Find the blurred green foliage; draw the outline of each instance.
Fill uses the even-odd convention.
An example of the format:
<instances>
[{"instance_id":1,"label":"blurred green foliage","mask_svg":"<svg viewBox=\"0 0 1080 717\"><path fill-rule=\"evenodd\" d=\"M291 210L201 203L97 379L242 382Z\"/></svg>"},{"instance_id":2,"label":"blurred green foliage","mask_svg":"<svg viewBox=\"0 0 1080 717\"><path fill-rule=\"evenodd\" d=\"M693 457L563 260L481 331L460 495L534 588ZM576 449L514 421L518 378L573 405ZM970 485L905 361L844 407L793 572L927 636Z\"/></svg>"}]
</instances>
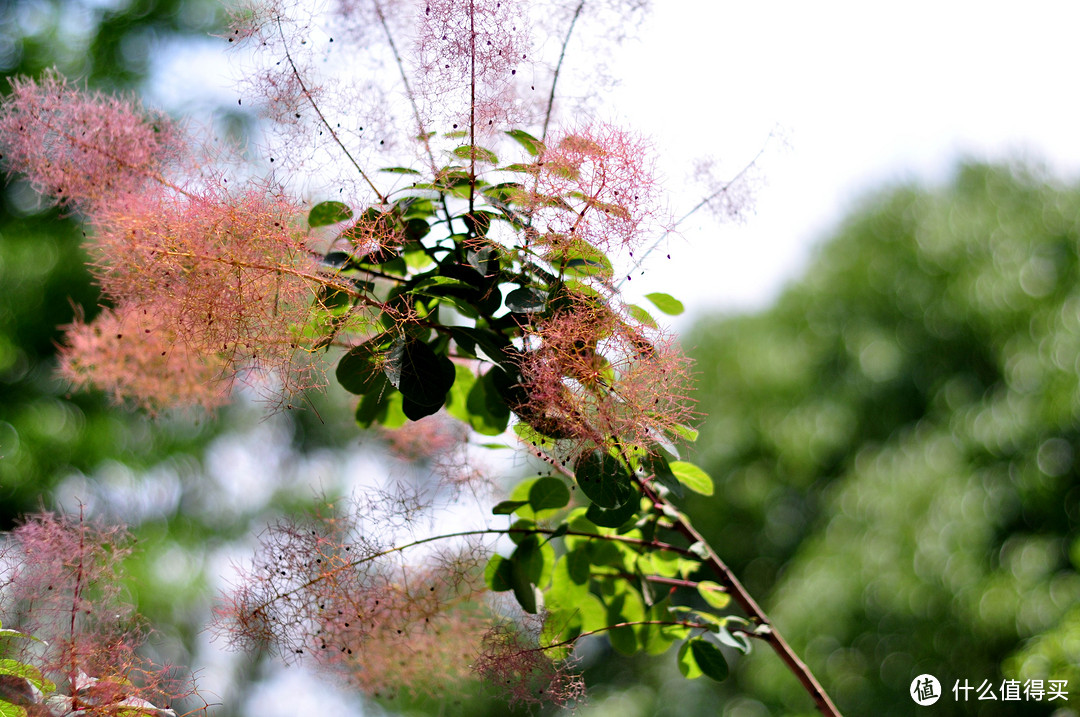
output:
<instances>
[{"instance_id":1,"label":"blurred green foliage","mask_svg":"<svg viewBox=\"0 0 1080 717\"><path fill-rule=\"evenodd\" d=\"M690 510L697 525L758 595L766 595L770 614L846 714L908 715L917 708L907 695L911 679L924 672L938 676L946 695L933 708L936 714L1048 714L1065 703L981 701L956 702L951 689L956 680L1001 685L1002 679L1068 679L1073 690L1080 686L1080 574L1080 305L1080 191L1026 167L967 165L946 188L895 188L866 202L821 249L802 280L787 290L772 309L750 316L716 318L700 323L686 339L699 363L701 408L709 417L702 428L699 460L718 481L718 498L698 501ZM741 703L740 714L811 713L807 697L774 656L761 650L744 662L732 694L749 692L759 704Z\"/></svg>"}]
</instances>

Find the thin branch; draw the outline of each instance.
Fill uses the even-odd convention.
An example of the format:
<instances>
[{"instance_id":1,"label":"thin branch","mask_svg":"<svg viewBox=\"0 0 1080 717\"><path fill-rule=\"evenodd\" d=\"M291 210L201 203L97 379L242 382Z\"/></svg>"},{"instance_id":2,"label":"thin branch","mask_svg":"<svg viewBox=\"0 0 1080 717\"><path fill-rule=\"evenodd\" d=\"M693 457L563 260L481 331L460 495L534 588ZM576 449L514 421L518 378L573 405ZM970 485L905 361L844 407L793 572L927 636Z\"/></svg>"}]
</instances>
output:
<instances>
[{"instance_id":1,"label":"thin branch","mask_svg":"<svg viewBox=\"0 0 1080 717\"><path fill-rule=\"evenodd\" d=\"M416 547L438 541L464 537L487 535L555 535L556 529L535 528L475 529L441 534L415 540L411 542L391 547L348 562L333 570L333 573L355 568L378 559ZM560 536L571 536L629 544L674 552L684 555L693 555L688 549L658 541L650 541L618 535L607 535L571 530L559 533ZM276 601L287 598L311 587L326 579L328 575L319 575L287 591L277 593L269 600L257 606L252 612L257 613Z\"/></svg>"},{"instance_id":2,"label":"thin branch","mask_svg":"<svg viewBox=\"0 0 1080 717\"><path fill-rule=\"evenodd\" d=\"M304 82L303 78L292 57L285 37L279 16L276 21L280 36L283 42L284 53L292 72L304 95L318 116L320 121L346 157L377 196L382 204L388 204L386 196L378 189L342 141L334 128L324 115L315 100L313 95Z\"/></svg>"},{"instance_id":3,"label":"thin branch","mask_svg":"<svg viewBox=\"0 0 1080 717\"><path fill-rule=\"evenodd\" d=\"M405 66L389 27L389 24L383 11L381 2L376 1L374 4L377 16L383 29L396 64L398 68L405 90L405 94L412 108L417 128L418 135L424 146L433 175L437 173L437 169L429 136L427 132L420 113L415 94L409 81ZM451 215L444 193L439 192L439 199L446 217L449 233L453 234Z\"/></svg>"},{"instance_id":4,"label":"thin branch","mask_svg":"<svg viewBox=\"0 0 1080 717\"><path fill-rule=\"evenodd\" d=\"M839 711L807 665L802 661L771 622L764 610L760 607L735 575L697 530L690 524L689 520L681 511L673 510L672 514L677 515L672 528L689 541L691 546L698 546L694 549L677 549L682 553L700 558L717 576L721 584L740 607L756 624L756 636L769 643L788 668L798 679L821 713L827 717L843 717ZM637 478L636 482L645 496L657 507L670 506L669 502L657 494L645 480ZM575 480L573 472L557 463L554 468Z\"/></svg>"},{"instance_id":5,"label":"thin branch","mask_svg":"<svg viewBox=\"0 0 1080 717\"><path fill-rule=\"evenodd\" d=\"M631 627L643 625L676 626L688 627L694 629L711 630L712 626L710 625L681 620L642 620L624 622L606 626L592 630L582 632L573 638L532 649L535 651L544 651L572 645L581 638L625 627Z\"/></svg>"},{"instance_id":6,"label":"thin branch","mask_svg":"<svg viewBox=\"0 0 1080 717\"><path fill-rule=\"evenodd\" d=\"M562 44L558 61L556 65L550 90L541 138L541 142L546 142L546 138L548 133L549 124L553 111L556 88L561 70L569 43L577 21L585 5L585 0L580 0L575 10Z\"/></svg>"},{"instance_id":7,"label":"thin branch","mask_svg":"<svg viewBox=\"0 0 1080 717\"><path fill-rule=\"evenodd\" d=\"M768 148L769 142L774 136L771 132L764 144L751 161L746 164L735 176L715 191L702 199L661 234L641 255L637 257L627 274L630 275L639 268L664 239L674 232L681 225L713 200L727 192L755 166ZM614 286L617 291L627 279L623 278Z\"/></svg>"},{"instance_id":8,"label":"thin branch","mask_svg":"<svg viewBox=\"0 0 1080 717\"><path fill-rule=\"evenodd\" d=\"M704 561L714 573L735 601L757 626L754 633L770 645L789 669L796 677L813 700L818 710L827 717L841 717L841 714L810 669L798 656L771 622L768 616L711 546L691 524L683 512L673 511L678 515L672 528L687 539L692 546L698 546L697 556L703 553ZM638 481L648 498L657 506L668 505L667 501L657 495L644 482Z\"/></svg>"},{"instance_id":9,"label":"thin branch","mask_svg":"<svg viewBox=\"0 0 1080 717\"><path fill-rule=\"evenodd\" d=\"M473 219L476 185L476 146L475 125L476 103L476 55L475 0L469 0L470 38L470 121L469 125L470 141L470 170L469 217Z\"/></svg>"}]
</instances>

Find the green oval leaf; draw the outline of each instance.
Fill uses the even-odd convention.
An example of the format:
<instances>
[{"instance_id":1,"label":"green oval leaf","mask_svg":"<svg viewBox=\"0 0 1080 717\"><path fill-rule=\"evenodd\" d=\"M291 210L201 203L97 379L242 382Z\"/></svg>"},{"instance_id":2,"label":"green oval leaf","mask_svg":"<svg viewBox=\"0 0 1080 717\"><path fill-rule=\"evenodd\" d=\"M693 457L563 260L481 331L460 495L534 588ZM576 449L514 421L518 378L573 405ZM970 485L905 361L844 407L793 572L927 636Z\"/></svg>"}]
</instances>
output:
<instances>
[{"instance_id":1,"label":"green oval leaf","mask_svg":"<svg viewBox=\"0 0 1080 717\"><path fill-rule=\"evenodd\" d=\"M570 494L569 490L563 481L554 477L543 477L533 483L528 493L528 502L533 511L538 513L546 509L557 509L562 508L570 502Z\"/></svg>"},{"instance_id":2,"label":"green oval leaf","mask_svg":"<svg viewBox=\"0 0 1080 717\"><path fill-rule=\"evenodd\" d=\"M533 586L540 582L544 566L544 557L541 550L538 538L534 534L522 539L510 559L511 567L511 587L520 606L529 614L537 614L536 592Z\"/></svg>"},{"instance_id":3,"label":"green oval leaf","mask_svg":"<svg viewBox=\"0 0 1080 717\"><path fill-rule=\"evenodd\" d=\"M515 129L515 130L506 131L506 134L523 146L523 147L530 155L535 156L542 150L544 145L541 141L524 131Z\"/></svg>"},{"instance_id":4,"label":"green oval leaf","mask_svg":"<svg viewBox=\"0 0 1080 717\"><path fill-rule=\"evenodd\" d=\"M533 313L543 311L546 304L546 294L538 289L527 287L522 287L512 291L506 296L505 301L507 307L510 311L520 313Z\"/></svg>"},{"instance_id":5,"label":"green oval leaf","mask_svg":"<svg viewBox=\"0 0 1080 717\"><path fill-rule=\"evenodd\" d=\"M700 468L692 463L681 461L673 461L669 463L671 471L681 484L700 494L710 496L715 492L712 478Z\"/></svg>"},{"instance_id":6,"label":"green oval leaf","mask_svg":"<svg viewBox=\"0 0 1080 717\"><path fill-rule=\"evenodd\" d=\"M634 494L631 476L623 464L611 455L599 450L595 450L577 462L575 469L576 479L583 492L595 504L601 508L610 509L618 508L626 504Z\"/></svg>"},{"instance_id":7,"label":"green oval leaf","mask_svg":"<svg viewBox=\"0 0 1080 717\"><path fill-rule=\"evenodd\" d=\"M680 673L687 679L695 679L703 675L703 671L697 663L692 652L691 647L692 639L682 644L677 655L677 662Z\"/></svg>"},{"instance_id":8,"label":"green oval leaf","mask_svg":"<svg viewBox=\"0 0 1080 717\"><path fill-rule=\"evenodd\" d=\"M730 603L731 597L721 585L712 581L702 581L698 583L697 589L701 597L712 607L716 609L723 609Z\"/></svg>"},{"instance_id":9,"label":"green oval leaf","mask_svg":"<svg viewBox=\"0 0 1080 717\"><path fill-rule=\"evenodd\" d=\"M316 205L309 211L308 224L311 228L330 225L349 219L353 216L353 212L348 206L341 202L335 201L325 201Z\"/></svg>"},{"instance_id":10,"label":"green oval leaf","mask_svg":"<svg viewBox=\"0 0 1080 717\"><path fill-rule=\"evenodd\" d=\"M640 507L640 501L629 500L622 506L612 509L603 508L595 503L589 505L585 515L588 520L600 527L619 528L636 516Z\"/></svg>"},{"instance_id":11,"label":"green oval leaf","mask_svg":"<svg viewBox=\"0 0 1080 717\"><path fill-rule=\"evenodd\" d=\"M497 156L490 150L476 145L463 145L456 148L452 151L453 155L462 159L470 160L474 159L491 164L498 164Z\"/></svg>"},{"instance_id":12,"label":"green oval leaf","mask_svg":"<svg viewBox=\"0 0 1080 717\"><path fill-rule=\"evenodd\" d=\"M642 463L642 468L647 475L651 474L655 480L672 492L676 498L681 499L684 497L683 485L674 474L667 460L661 455L651 454L646 456Z\"/></svg>"},{"instance_id":13,"label":"green oval leaf","mask_svg":"<svg viewBox=\"0 0 1080 717\"><path fill-rule=\"evenodd\" d=\"M501 592L510 590L512 585L511 564L503 555L494 554L485 567L484 576L486 585L492 590L496 592Z\"/></svg>"},{"instance_id":14,"label":"green oval leaf","mask_svg":"<svg viewBox=\"0 0 1080 717\"><path fill-rule=\"evenodd\" d=\"M456 377L456 370L453 363L445 356L438 354L425 342L407 337L399 337L392 346L383 365L383 370L390 382L410 401L420 407L440 407L445 401L446 395L452 386Z\"/></svg>"},{"instance_id":15,"label":"green oval leaf","mask_svg":"<svg viewBox=\"0 0 1080 717\"><path fill-rule=\"evenodd\" d=\"M499 503L492 508L492 514L497 515L506 515L513 514L515 511L523 506L528 505L528 501L512 500L506 500Z\"/></svg>"},{"instance_id":16,"label":"green oval leaf","mask_svg":"<svg viewBox=\"0 0 1080 717\"><path fill-rule=\"evenodd\" d=\"M354 347L339 360L335 373L338 382L346 391L358 395L364 395L380 384L379 380L383 375L383 355L388 346L387 336L379 336Z\"/></svg>"},{"instance_id":17,"label":"green oval leaf","mask_svg":"<svg viewBox=\"0 0 1080 717\"><path fill-rule=\"evenodd\" d=\"M670 315L678 315L684 313L684 307L681 302L668 294L660 292L656 292L645 295L661 312Z\"/></svg>"},{"instance_id":18,"label":"green oval leaf","mask_svg":"<svg viewBox=\"0 0 1080 717\"><path fill-rule=\"evenodd\" d=\"M729 675L729 670L726 660L718 647L702 639L689 640L690 650L697 665L705 675L716 681L724 681Z\"/></svg>"},{"instance_id":19,"label":"green oval leaf","mask_svg":"<svg viewBox=\"0 0 1080 717\"><path fill-rule=\"evenodd\" d=\"M643 308L635 304L630 304L626 307L628 311L633 318L640 323L651 328L657 328L657 324L654 318Z\"/></svg>"}]
</instances>

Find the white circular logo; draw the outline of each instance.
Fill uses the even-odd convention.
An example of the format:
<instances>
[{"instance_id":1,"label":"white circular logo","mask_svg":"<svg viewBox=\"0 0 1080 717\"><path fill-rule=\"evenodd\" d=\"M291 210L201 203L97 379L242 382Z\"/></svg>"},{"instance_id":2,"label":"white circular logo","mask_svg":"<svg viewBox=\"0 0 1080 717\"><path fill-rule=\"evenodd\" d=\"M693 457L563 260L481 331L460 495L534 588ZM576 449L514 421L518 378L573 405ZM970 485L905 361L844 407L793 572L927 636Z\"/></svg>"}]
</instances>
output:
<instances>
[{"instance_id":1,"label":"white circular logo","mask_svg":"<svg viewBox=\"0 0 1080 717\"><path fill-rule=\"evenodd\" d=\"M921 674L912 681L910 688L910 694L915 703L921 706L927 706L932 705L940 699L941 695L941 686L937 678L930 674Z\"/></svg>"}]
</instances>

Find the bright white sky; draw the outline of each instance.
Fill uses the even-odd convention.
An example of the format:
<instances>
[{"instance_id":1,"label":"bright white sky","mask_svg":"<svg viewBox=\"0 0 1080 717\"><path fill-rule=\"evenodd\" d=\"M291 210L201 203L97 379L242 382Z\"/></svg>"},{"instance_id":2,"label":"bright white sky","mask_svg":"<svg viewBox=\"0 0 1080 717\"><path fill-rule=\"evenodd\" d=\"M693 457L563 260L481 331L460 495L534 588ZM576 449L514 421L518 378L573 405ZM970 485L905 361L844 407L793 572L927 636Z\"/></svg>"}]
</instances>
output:
<instances>
[{"instance_id":1,"label":"bright white sky","mask_svg":"<svg viewBox=\"0 0 1080 717\"><path fill-rule=\"evenodd\" d=\"M824 239L861 197L890 183L913 179L942 182L961 157L995 160L1022 157L1045 163L1064 176L1080 176L1080 102L1076 32L1080 25L1080 4L1071 0L1030 0L1023 5L995 1L923 0L890 3L865 1L653 0L654 8L635 39L624 46L610 69L624 81L612 97L611 119L623 121L655 138L669 189L678 191L698 156L714 155L723 176L732 176L768 144L760 165L761 185L745 223L720 225L704 213L683 225L681 238L652 258L647 273L626 286L632 295L664 290L683 300L690 312L678 325L709 310L748 310L765 306L804 266L814 242ZM160 68L159 98L167 103L191 88L191 58L172 53ZM701 194L692 187L672 209L685 209ZM215 72L221 72L220 41L213 42ZM775 129L782 138L766 142Z\"/></svg>"},{"instance_id":2,"label":"bright white sky","mask_svg":"<svg viewBox=\"0 0 1080 717\"><path fill-rule=\"evenodd\" d=\"M860 198L888 183L915 178L943 182L961 157L998 160L1028 157L1072 178L1080 174L1080 102L1076 32L1080 24L1080 3L1066 1L1014 3L988 1L822 2L658 0L638 43L630 47L618 69L626 79L617 101L634 123L674 150L685 168L703 146L734 171L755 155L774 126L780 126L788 144L766 154L761 167L765 182L746 224L718 226L704 217L688 224L673 259L641 278L641 290L667 290L683 299L692 312L761 307L774 297L784 281L798 275L814 242L825 238ZM668 166L670 180L682 179L681 168Z\"/></svg>"}]
</instances>

